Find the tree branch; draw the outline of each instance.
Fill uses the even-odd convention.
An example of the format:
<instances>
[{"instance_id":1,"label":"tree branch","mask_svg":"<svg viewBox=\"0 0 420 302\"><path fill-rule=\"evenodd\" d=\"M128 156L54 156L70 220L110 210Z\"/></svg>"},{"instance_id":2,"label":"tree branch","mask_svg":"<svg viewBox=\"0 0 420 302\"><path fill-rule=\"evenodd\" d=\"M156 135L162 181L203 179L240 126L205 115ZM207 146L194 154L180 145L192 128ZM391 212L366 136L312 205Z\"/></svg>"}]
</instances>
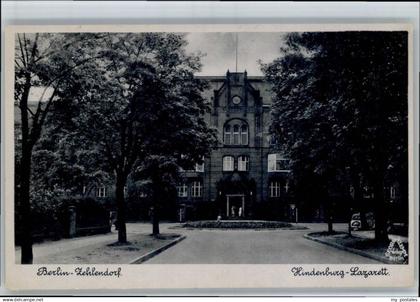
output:
<instances>
[{"instance_id":1,"label":"tree branch","mask_svg":"<svg viewBox=\"0 0 420 302\"><path fill-rule=\"evenodd\" d=\"M29 113L30 113L33 118L35 115L29 107L28 105L27 109Z\"/></svg>"},{"instance_id":2,"label":"tree branch","mask_svg":"<svg viewBox=\"0 0 420 302\"><path fill-rule=\"evenodd\" d=\"M46 105L43 110L42 108L42 104L40 101L38 104L37 110L34 116L33 121L32 129L31 129L29 137L29 142L32 147L34 146L40 135L42 130L42 127L44 123L50 107L56 94L58 88L54 88L54 90L48 101L47 101Z\"/></svg>"},{"instance_id":3,"label":"tree branch","mask_svg":"<svg viewBox=\"0 0 420 302\"><path fill-rule=\"evenodd\" d=\"M23 47L21 39L20 34L17 34L18 39L19 43L19 47L21 52L21 58L23 63L25 67L26 68L27 68L27 64L26 59L24 53Z\"/></svg>"}]
</instances>

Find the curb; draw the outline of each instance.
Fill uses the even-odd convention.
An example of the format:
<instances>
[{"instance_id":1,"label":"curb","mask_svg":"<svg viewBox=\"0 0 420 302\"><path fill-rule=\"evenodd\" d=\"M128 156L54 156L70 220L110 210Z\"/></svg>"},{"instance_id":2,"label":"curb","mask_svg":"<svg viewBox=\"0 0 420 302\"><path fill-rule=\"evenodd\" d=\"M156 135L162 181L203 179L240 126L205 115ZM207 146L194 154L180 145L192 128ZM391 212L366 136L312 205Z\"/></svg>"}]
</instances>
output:
<instances>
[{"instance_id":1,"label":"curb","mask_svg":"<svg viewBox=\"0 0 420 302\"><path fill-rule=\"evenodd\" d=\"M129 264L140 264L146 261L162 252L178 243L186 238L186 237L187 236L183 235L165 245L159 248L149 252L129 262Z\"/></svg>"},{"instance_id":2,"label":"curb","mask_svg":"<svg viewBox=\"0 0 420 302\"><path fill-rule=\"evenodd\" d=\"M384 257L371 254L363 251L348 247L346 247L342 245L330 242L324 240L309 236L310 235L306 234L303 237L307 239L337 248L338 249L346 251L375 260L379 261L386 264L400 264L396 262L394 262Z\"/></svg>"}]
</instances>

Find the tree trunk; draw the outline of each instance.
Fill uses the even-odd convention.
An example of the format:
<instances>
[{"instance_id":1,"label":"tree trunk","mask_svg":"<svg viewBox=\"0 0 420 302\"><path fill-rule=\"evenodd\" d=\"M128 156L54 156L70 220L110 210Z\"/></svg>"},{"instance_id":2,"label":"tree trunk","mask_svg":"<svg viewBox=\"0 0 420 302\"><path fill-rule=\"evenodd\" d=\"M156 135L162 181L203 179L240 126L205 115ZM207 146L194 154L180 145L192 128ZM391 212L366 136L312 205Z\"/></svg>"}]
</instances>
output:
<instances>
[{"instance_id":1,"label":"tree trunk","mask_svg":"<svg viewBox=\"0 0 420 302\"><path fill-rule=\"evenodd\" d=\"M116 191L117 213L118 236L118 242L122 243L126 243L127 241L125 214L125 204L124 189L126 181L126 179L122 173L123 172L117 172Z\"/></svg>"},{"instance_id":2,"label":"tree trunk","mask_svg":"<svg viewBox=\"0 0 420 302\"><path fill-rule=\"evenodd\" d=\"M153 236L156 236L160 234L159 225L159 216L158 212L159 212L157 208L155 207L154 206L153 220L152 218L153 230Z\"/></svg>"},{"instance_id":3,"label":"tree trunk","mask_svg":"<svg viewBox=\"0 0 420 302\"><path fill-rule=\"evenodd\" d=\"M32 237L32 220L31 213L30 194L31 160L31 153L26 150L22 154L21 162L20 179L19 210L19 214L21 215L20 223L21 243L21 264L33 264Z\"/></svg>"},{"instance_id":4,"label":"tree trunk","mask_svg":"<svg viewBox=\"0 0 420 302\"><path fill-rule=\"evenodd\" d=\"M330 233L330 234L334 232L333 227L332 217L330 215L328 218L328 233Z\"/></svg>"},{"instance_id":5,"label":"tree trunk","mask_svg":"<svg viewBox=\"0 0 420 302\"><path fill-rule=\"evenodd\" d=\"M328 203L327 216L328 229L328 233L332 233L334 232L333 227L333 215L332 202L331 198L327 196Z\"/></svg>"},{"instance_id":6,"label":"tree trunk","mask_svg":"<svg viewBox=\"0 0 420 302\"><path fill-rule=\"evenodd\" d=\"M33 264L32 237L32 219L31 215L30 192L31 162L32 148L33 144L30 140L28 114L28 100L30 88L30 75L26 74L26 84L22 95L20 104L21 116L21 128L22 134L21 153L21 160L19 174L20 172L19 204L18 209L21 216L20 222L21 240L21 264Z\"/></svg>"},{"instance_id":7,"label":"tree trunk","mask_svg":"<svg viewBox=\"0 0 420 302\"><path fill-rule=\"evenodd\" d=\"M384 178L377 174L377 181L375 182L373 187L374 191L374 199L375 221L375 240L381 242L388 242L387 219L386 210L386 206L384 192L384 184L383 180Z\"/></svg>"},{"instance_id":8,"label":"tree trunk","mask_svg":"<svg viewBox=\"0 0 420 302\"><path fill-rule=\"evenodd\" d=\"M152 225L153 229L152 232L153 236L156 236L160 234L159 225L159 190L161 189L158 183L159 183L157 179L153 179L153 195L152 204L153 208L152 215Z\"/></svg>"}]
</instances>

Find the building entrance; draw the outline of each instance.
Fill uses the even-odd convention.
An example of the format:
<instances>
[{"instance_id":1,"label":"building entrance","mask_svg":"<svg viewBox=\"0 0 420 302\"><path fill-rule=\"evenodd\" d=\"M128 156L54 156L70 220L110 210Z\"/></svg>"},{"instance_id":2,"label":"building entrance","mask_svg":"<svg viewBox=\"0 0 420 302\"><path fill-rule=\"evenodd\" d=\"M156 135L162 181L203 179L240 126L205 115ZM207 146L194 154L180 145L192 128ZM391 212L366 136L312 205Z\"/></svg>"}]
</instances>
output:
<instances>
[{"instance_id":1,"label":"building entrance","mask_svg":"<svg viewBox=\"0 0 420 302\"><path fill-rule=\"evenodd\" d=\"M226 195L226 216L229 218L240 218L245 217L245 195L243 194L229 194L231 195Z\"/></svg>"}]
</instances>

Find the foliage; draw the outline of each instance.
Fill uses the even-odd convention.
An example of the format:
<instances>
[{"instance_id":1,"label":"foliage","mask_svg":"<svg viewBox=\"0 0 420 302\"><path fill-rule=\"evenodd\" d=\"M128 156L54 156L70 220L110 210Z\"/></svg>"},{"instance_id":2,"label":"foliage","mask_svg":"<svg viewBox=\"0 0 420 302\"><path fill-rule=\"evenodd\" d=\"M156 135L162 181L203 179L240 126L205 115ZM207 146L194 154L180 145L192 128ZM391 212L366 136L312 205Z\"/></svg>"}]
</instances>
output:
<instances>
[{"instance_id":1,"label":"foliage","mask_svg":"<svg viewBox=\"0 0 420 302\"><path fill-rule=\"evenodd\" d=\"M170 196L174 189L173 180L177 174L180 166L191 166L200 161L214 141L214 131L210 130L204 120L208 105L200 95L206 86L204 82L195 78L194 74L201 67L198 56L186 54L185 49L186 42L182 34L160 33L140 33L138 34L105 34L98 46L95 77L85 82L94 83L99 89L93 93L88 90L77 99L79 114L69 122L74 124L74 131L69 133L74 140L72 144L78 151L83 145L85 154L94 154L100 157L101 165L94 165L99 169L108 173L115 182L119 227L119 241L125 241L125 210L123 189L130 175L136 180L158 179L161 196Z\"/></svg>"},{"instance_id":2,"label":"foliage","mask_svg":"<svg viewBox=\"0 0 420 302\"><path fill-rule=\"evenodd\" d=\"M19 230L22 235L21 245L22 249L22 257L21 262L25 264L31 264L33 260L31 231L32 225L30 189L31 191L32 153L44 130L45 122L53 104L58 103L69 104L79 92L80 79L84 79L83 74L93 72L91 63L95 58L93 53L86 50L93 50L97 36L92 34L43 34L37 33L33 34L17 33L15 41L15 106L19 109L17 118L18 128L15 132L21 136L15 157L16 168L15 185L16 214Z\"/></svg>"},{"instance_id":3,"label":"foliage","mask_svg":"<svg viewBox=\"0 0 420 302\"><path fill-rule=\"evenodd\" d=\"M399 169L399 175L406 175L407 155L407 32L333 32L321 33L289 34L281 51L283 56L262 67L267 79L272 83L275 99L273 107L273 122L271 130L279 143L279 147L289 156L296 178L311 174L323 180L328 195L340 185L343 191L351 185L360 186L361 178L375 189L377 228L377 237L386 237L384 211L380 209L385 207L383 193L385 175L392 169Z\"/></svg>"}]
</instances>

